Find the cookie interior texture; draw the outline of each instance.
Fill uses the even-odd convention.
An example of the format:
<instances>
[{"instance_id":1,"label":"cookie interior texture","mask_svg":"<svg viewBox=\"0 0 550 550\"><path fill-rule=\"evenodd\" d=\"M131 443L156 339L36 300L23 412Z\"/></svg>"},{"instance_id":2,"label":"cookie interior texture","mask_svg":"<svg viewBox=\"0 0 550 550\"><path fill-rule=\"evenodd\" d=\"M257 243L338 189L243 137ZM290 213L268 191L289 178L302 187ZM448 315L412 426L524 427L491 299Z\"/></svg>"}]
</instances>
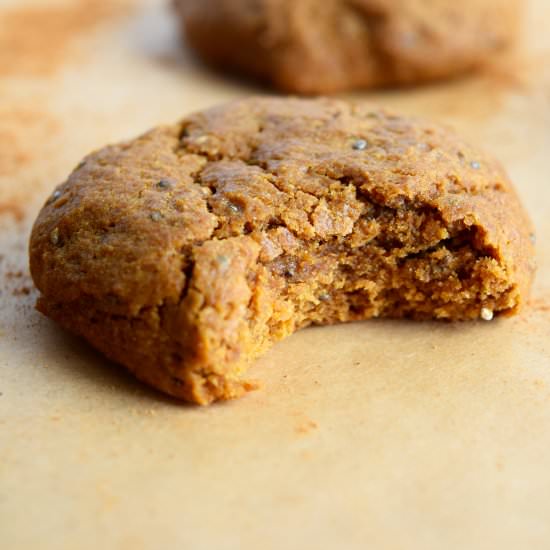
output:
<instances>
[{"instance_id":1,"label":"cookie interior texture","mask_svg":"<svg viewBox=\"0 0 550 550\"><path fill-rule=\"evenodd\" d=\"M225 70L231 70L256 77L284 91L305 94L328 93L348 89L390 85L414 84L451 77L480 67L497 54L509 48L516 41L523 4L518 0L356 0L176 0L186 42L206 61Z\"/></svg>"},{"instance_id":2,"label":"cookie interior texture","mask_svg":"<svg viewBox=\"0 0 550 550\"><path fill-rule=\"evenodd\" d=\"M88 156L48 200L35 223L30 244L31 273L41 294L37 308L71 331L81 335L110 358L126 366L141 379L171 395L202 404L238 396L252 386L241 377L251 360L282 338L303 327L360 320L374 317L461 320L515 313L527 297L534 269L530 224L500 164L464 143L448 129L388 113L372 106L324 99L315 100L252 98L193 114L174 126L159 127L134 140L97 151Z\"/></svg>"}]
</instances>

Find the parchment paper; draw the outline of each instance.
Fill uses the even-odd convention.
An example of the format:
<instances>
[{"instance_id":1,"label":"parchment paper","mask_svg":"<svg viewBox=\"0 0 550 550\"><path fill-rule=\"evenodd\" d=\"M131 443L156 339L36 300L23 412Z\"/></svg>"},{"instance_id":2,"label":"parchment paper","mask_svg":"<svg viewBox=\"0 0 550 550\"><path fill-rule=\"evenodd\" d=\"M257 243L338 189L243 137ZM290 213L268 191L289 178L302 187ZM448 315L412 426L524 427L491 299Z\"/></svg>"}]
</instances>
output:
<instances>
[{"instance_id":1,"label":"parchment paper","mask_svg":"<svg viewBox=\"0 0 550 550\"><path fill-rule=\"evenodd\" d=\"M28 275L26 246L30 225L43 200L87 152L106 143L129 138L160 122L171 122L194 110L262 89L209 72L181 48L170 10L164 1L79 0L30 2L3 0L0 9L0 548L10 549L244 549L546 549L550 548L550 37L550 4L545 0L525 2L528 13L523 50L478 76L414 90L355 94L399 110L448 122L476 143L498 156L510 173L537 227L539 271L531 306L519 318L459 325L378 321L302 331L278 345L254 366L251 373L264 387L241 400L207 408L185 406L147 388L33 310L36 296Z\"/></svg>"}]
</instances>

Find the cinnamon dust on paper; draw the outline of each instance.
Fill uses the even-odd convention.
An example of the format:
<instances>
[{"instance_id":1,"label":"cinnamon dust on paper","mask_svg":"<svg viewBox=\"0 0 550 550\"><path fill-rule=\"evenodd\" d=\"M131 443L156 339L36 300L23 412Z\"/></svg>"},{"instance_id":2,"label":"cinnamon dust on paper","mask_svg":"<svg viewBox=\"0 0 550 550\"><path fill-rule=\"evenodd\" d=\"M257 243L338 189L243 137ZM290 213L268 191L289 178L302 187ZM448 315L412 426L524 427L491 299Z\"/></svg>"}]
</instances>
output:
<instances>
[{"instance_id":1,"label":"cinnamon dust on paper","mask_svg":"<svg viewBox=\"0 0 550 550\"><path fill-rule=\"evenodd\" d=\"M32 292L34 287L33 286L32 281L28 272L21 270L13 271L15 270L9 270L4 273L3 285L8 291L11 287L11 294L16 297L21 296L29 296Z\"/></svg>"},{"instance_id":2,"label":"cinnamon dust on paper","mask_svg":"<svg viewBox=\"0 0 550 550\"><path fill-rule=\"evenodd\" d=\"M15 105L9 105L9 99L5 104L0 106L0 176L10 176L17 173L19 169L33 161L42 151L41 145L48 142L54 133L59 132L59 124L53 117L43 110L39 110L29 106ZM8 209L0 203L0 211Z\"/></svg>"},{"instance_id":3,"label":"cinnamon dust on paper","mask_svg":"<svg viewBox=\"0 0 550 550\"><path fill-rule=\"evenodd\" d=\"M52 142L52 138L60 132L60 122L54 118L45 110L39 110L30 106L25 106L20 99L0 96L0 217L9 216L17 221L22 221L25 216L29 199L35 192L34 182L27 182L23 183L19 176L26 169L47 156L48 146Z\"/></svg>"},{"instance_id":4,"label":"cinnamon dust on paper","mask_svg":"<svg viewBox=\"0 0 550 550\"><path fill-rule=\"evenodd\" d=\"M101 23L127 13L131 0L60 0L44 2L29 2L0 10L0 76L48 76L75 56L74 45L78 38L94 29Z\"/></svg>"},{"instance_id":5,"label":"cinnamon dust on paper","mask_svg":"<svg viewBox=\"0 0 550 550\"><path fill-rule=\"evenodd\" d=\"M26 169L47 156L48 146L61 129L61 122L49 111L47 91L31 92L37 85L41 85L62 66L78 59L77 41L96 28L99 24L128 13L133 0L24 0L0 9L0 85L0 132L0 217L9 216L19 221L23 219L26 211L26 204L32 185L22 185L14 180ZM21 84L25 87L26 93L21 94Z\"/></svg>"},{"instance_id":6,"label":"cinnamon dust on paper","mask_svg":"<svg viewBox=\"0 0 550 550\"><path fill-rule=\"evenodd\" d=\"M0 200L0 217L5 215L9 215L13 217L17 221L21 221L24 219L25 213L23 206L19 200L15 199L11 200Z\"/></svg>"}]
</instances>

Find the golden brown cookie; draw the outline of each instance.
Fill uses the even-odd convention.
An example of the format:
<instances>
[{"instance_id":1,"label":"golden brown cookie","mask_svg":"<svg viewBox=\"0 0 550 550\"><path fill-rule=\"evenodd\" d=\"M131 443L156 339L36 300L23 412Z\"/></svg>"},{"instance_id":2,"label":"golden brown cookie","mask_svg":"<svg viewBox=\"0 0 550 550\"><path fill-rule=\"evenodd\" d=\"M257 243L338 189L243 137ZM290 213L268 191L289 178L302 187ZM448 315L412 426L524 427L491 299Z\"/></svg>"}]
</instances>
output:
<instances>
[{"instance_id":1,"label":"golden brown cookie","mask_svg":"<svg viewBox=\"0 0 550 550\"><path fill-rule=\"evenodd\" d=\"M479 67L495 54L509 47L516 39L521 7L519 0L353 0L176 0L186 40L202 58L216 66L256 77L284 91L309 94L328 93L349 89L401 84L413 84L450 77Z\"/></svg>"},{"instance_id":2,"label":"golden brown cookie","mask_svg":"<svg viewBox=\"0 0 550 550\"><path fill-rule=\"evenodd\" d=\"M202 404L238 396L249 387L241 376L252 360L275 342L302 327L365 319L373 317L468 320L515 313L526 300L534 271L530 224L501 165L466 144L447 129L418 120L397 116L369 105L322 99L315 100L250 98L191 115L175 126L159 127L130 142L104 148L88 156L48 200L35 223L30 242L31 273L41 294L37 308L133 372L137 377L174 396Z\"/></svg>"}]
</instances>

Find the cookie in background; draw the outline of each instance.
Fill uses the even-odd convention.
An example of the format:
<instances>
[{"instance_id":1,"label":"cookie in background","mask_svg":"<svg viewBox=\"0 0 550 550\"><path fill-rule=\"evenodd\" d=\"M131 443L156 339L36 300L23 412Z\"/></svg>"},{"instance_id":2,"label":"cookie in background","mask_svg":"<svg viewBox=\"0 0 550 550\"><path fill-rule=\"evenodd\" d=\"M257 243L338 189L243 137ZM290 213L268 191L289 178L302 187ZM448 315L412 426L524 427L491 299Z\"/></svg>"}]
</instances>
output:
<instances>
[{"instance_id":1,"label":"cookie in background","mask_svg":"<svg viewBox=\"0 0 550 550\"><path fill-rule=\"evenodd\" d=\"M317 94L395 85L413 85L452 77L480 68L494 57L512 46L517 38L523 3L519 0L352 0L267 0L252 2L245 0L175 0L185 39L203 60L220 69L256 78L283 92L303 94Z\"/></svg>"}]
</instances>

